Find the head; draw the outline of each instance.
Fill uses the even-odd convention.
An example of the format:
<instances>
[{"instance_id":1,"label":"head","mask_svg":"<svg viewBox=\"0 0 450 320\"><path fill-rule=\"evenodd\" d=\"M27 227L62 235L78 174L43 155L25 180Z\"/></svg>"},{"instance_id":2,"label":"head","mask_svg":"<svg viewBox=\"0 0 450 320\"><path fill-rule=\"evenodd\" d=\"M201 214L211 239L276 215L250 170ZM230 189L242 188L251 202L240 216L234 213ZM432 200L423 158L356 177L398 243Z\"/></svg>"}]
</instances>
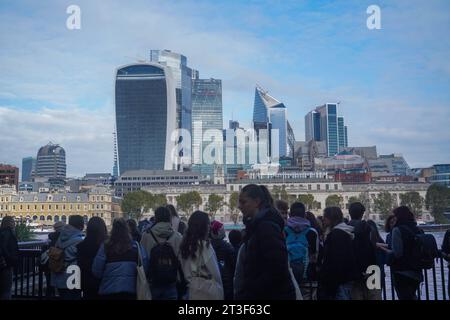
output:
<instances>
[{"instance_id":1,"label":"head","mask_svg":"<svg viewBox=\"0 0 450 320\"><path fill-rule=\"evenodd\" d=\"M57 221L59 222L56 222L53 226L54 231L57 232L61 232L61 231L65 225L65 223L61 221Z\"/></svg>"},{"instance_id":2,"label":"head","mask_svg":"<svg viewBox=\"0 0 450 320\"><path fill-rule=\"evenodd\" d=\"M155 218L154 222L155 224L161 222L171 222L171 215L170 210L166 207L160 207L155 210Z\"/></svg>"},{"instance_id":3,"label":"head","mask_svg":"<svg viewBox=\"0 0 450 320\"><path fill-rule=\"evenodd\" d=\"M107 255L112 253L121 255L131 248L131 243L132 239L127 222L124 218L118 218L113 221L113 223L110 237L105 244L105 252Z\"/></svg>"},{"instance_id":4,"label":"head","mask_svg":"<svg viewBox=\"0 0 450 320\"><path fill-rule=\"evenodd\" d=\"M300 217L305 218L305 210L306 212L305 206L303 203L299 202L295 202L291 205L290 210L290 216L293 217Z\"/></svg>"},{"instance_id":5,"label":"head","mask_svg":"<svg viewBox=\"0 0 450 320\"><path fill-rule=\"evenodd\" d=\"M11 229L9 230L14 231L15 227L15 221L13 217L11 216L7 216L2 219L1 226L2 229Z\"/></svg>"},{"instance_id":6,"label":"head","mask_svg":"<svg viewBox=\"0 0 450 320\"><path fill-rule=\"evenodd\" d=\"M393 211L394 215L396 218L396 225L400 225L404 224L413 223L415 222L415 218L414 215L407 206L401 206L399 207L394 209Z\"/></svg>"},{"instance_id":7,"label":"head","mask_svg":"<svg viewBox=\"0 0 450 320\"><path fill-rule=\"evenodd\" d=\"M260 210L267 207L273 207L273 199L270 193L266 187L262 185L251 184L245 186L241 191L239 195L239 208L243 214L244 218L248 217L253 218L258 212Z\"/></svg>"},{"instance_id":8,"label":"head","mask_svg":"<svg viewBox=\"0 0 450 320\"><path fill-rule=\"evenodd\" d=\"M385 226L384 228L387 233L391 232L395 225L397 220L395 216L395 215L391 214L393 215L389 215L385 222Z\"/></svg>"},{"instance_id":9,"label":"head","mask_svg":"<svg viewBox=\"0 0 450 320\"><path fill-rule=\"evenodd\" d=\"M228 235L228 238L230 242L233 246L234 247L239 247L242 241L242 232L238 230L231 230Z\"/></svg>"},{"instance_id":10,"label":"head","mask_svg":"<svg viewBox=\"0 0 450 320\"><path fill-rule=\"evenodd\" d=\"M83 231L84 227L84 219L82 216L78 215L71 215L73 216L69 216L69 225L73 226L75 228L81 230L79 231Z\"/></svg>"},{"instance_id":11,"label":"head","mask_svg":"<svg viewBox=\"0 0 450 320\"><path fill-rule=\"evenodd\" d=\"M210 227L210 235L211 239L221 239L221 240L225 238L225 232L224 225L220 222L216 220L213 220Z\"/></svg>"},{"instance_id":12,"label":"head","mask_svg":"<svg viewBox=\"0 0 450 320\"><path fill-rule=\"evenodd\" d=\"M276 200L275 203L275 207L281 215L285 221L286 220L287 220L289 208L289 206L287 202L283 200Z\"/></svg>"},{"instance_id":13,"label":"head","mask_svg":"<svg viewBox=\"0 0 450 320\"><path fill-rule=\"evenodd\" d=\"M210 220L208 214L204 212L200 211L195 211L190 217L188 221L188 227L183 238L180 248L181 252L183 258L186 259L190 256L195 258L197 250L200 246L201 241L208 239L209 233Z\"/></svg>"},{"instance_id":14,"label":"head","mask_svg":"<svg viewBox=\"0 0 450 320\"><path fill-rule=\"evenodd\" d=\"M305 218L309 221L312 227L316 229L319 234L322 232L322 228L320 224L320 222L315 216L312 212L308 211L305 214Z\"/></svg>"},{"instance_id":15,"label":"head","mask_svg":"<svg viewBox=\"0 0 450 320\"><path fill-rule=\"evenodd\" d=\"M333 228L344 221L343 217L343 213L339 207L328 207L324 209L323 221L325 227Z\"/></svg>"},{"instance_id":16,"label":"head","mask_svg":"<svg viewBox=\"0 0 450 320\"><path fill-rule=\"evenodd\" d=\"M361 220L363 216L366 209L365 208L363 204L359 202L353 202L355 203L351 203L349 207L349 213L352 220Z\"/></svg>"},{"instance_id":17,"label":"head","mask_svg":"<svg viewBox=\"0 0 450 320\"><path fill-rule=\"evenodd\" d=\"M133 234L138 232L138 229L136 221L133 219L128 219L127 222L128 227L131 233Z\"/></svg>"},{"instance_id":18,"label":"head","mask_svg":"<svg viewBox=\"0 0 450 320\"><path fill-rule=\"evenodd\" d=\"M178 217L178 214L175 207L173 205L169 204L165 206L167 207L166 208L169 210L171 217Z\"/></svg>"},{"instance_id":19,"label":"head","mask_svg":"<svg viewBox=\"0 0 450 320\"><path fill-rule=\"evenodd\" d=\"M92 217L88 222L86 230L86 239L91 239L95 244L99 245L105 241L107 237L107 230L106 225L103 219L99 217Z\"/></svg>"}]
</instances>

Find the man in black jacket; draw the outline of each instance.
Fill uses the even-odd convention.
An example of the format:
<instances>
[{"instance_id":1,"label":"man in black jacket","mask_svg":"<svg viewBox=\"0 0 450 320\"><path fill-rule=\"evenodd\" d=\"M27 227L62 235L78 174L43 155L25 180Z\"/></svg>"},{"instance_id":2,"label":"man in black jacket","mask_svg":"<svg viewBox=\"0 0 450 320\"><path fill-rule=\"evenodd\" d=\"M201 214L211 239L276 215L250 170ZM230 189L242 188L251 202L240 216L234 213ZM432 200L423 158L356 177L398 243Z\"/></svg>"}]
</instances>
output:
<instances>
[{"instance_id":1,"label":"man in black jacket","mask_svg":"<svg viewBox=\"0 0 450 320\"><path fill-rule=\"evenodd\" d=\"M18 247L17 240L15 236L15 222L13 217L8 216L3 218L0 229L0 300L11 300L12 290L13 269L18 261Z\"/></svg>"}]
</instances>

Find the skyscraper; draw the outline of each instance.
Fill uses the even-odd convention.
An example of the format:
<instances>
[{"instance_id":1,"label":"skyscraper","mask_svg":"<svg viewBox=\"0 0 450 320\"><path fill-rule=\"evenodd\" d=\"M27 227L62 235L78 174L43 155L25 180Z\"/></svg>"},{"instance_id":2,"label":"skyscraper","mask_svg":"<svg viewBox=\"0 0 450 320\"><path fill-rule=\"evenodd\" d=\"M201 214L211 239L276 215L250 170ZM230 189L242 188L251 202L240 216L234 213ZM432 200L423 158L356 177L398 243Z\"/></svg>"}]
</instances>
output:
<instances>
[{"instance_id":1,"label":"skyscraper","mask_svg":"<svg viewBox=\"0 0 450 320\"><path fill-rule=\"evenodd\" d=\"M205 135L205 131L213 129L221 133L223 128L222 88L221 80L215 79L193 79L192 97L192 119L193 123L192 140L193 159L194 167L203 174L208 174L212 175L214 171L212 164L206 164L202 156L206 146L213 141Z\"/></svg>"},{"instance_id":2,"label":"skyscraper","mask_svg":"<svg viewBox=\"0 0 450 320\"><path fill-rule=\"evenodd\" d=\"M36 167L36 172L35 176L40 177L56 179L66 179L66 157L65 150L60 146L56 144L49 142L47 145L40 148L37 154Z\"/></svg>"},{"instance_id":3,"label":"skyscraper","mask_svg":"<svg viewBox=\"0 0 450 320\"><path fill-rule=\"evenodd\" d=\"M172 75L172 70L166 66L155 63L140 63L123 66L117 69L115 87L115 103L118 153L120 175L130 170L146 169L151 170L174 170L174 159L173 155L175 144L171 136L176 128L176 100L175 81Z\"/></svg>"},{"instance_id":4,"label":"skyscraper","mask_svg":"<svg viewBox=\"0 0 450 320\"><path fill-rule=\"evenodd\" d=\"M27 157L22 159L22 181L31 181L32 176L35 172L36 168L36 158L32 157Z\"/></svg>"},{"instance_id":5,"label":"skyscraper","mask_svg":"<svg viewBox=\"0 0 450 320\"><path fill-rule=\"evenodd\" d=\"M343 150L346 147L348 147L347 142L347 128L348 127L344 126L344 118L342 117L338 117L338 125L339 143L339 152Z\"/></svg>"},{"instance_id":6,"label":"skyscraper","mask_svg":"<svg viewBox=\"0 0 450 320\"><path fill-rule=\"evenodd\" d=\"M314 110L308 113L305 117L305 141L308 142L312 140L319 141L321 141L320 130L320 113Z\"/></svg>"}]
</instances>

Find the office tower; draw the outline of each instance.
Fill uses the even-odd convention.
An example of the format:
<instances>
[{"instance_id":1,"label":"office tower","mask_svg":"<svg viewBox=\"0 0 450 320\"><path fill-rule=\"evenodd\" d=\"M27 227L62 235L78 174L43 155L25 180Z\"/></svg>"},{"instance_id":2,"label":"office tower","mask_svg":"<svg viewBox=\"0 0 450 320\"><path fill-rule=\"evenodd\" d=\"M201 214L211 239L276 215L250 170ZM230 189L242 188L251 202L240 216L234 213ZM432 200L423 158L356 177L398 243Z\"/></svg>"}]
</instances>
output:
<instances>
[{"instance_id":1,"label":"office tower","mask_svg":"<svg viewBox=\"0 0 450 320\"><path fill-rule=\"evenodd\" d=\"M347 142L347 128L348 127L344 126L344 118L342 117L338 117L338 125L339 143L339 152L343 150L346 147L348 147Z\"/></svg>"},{"instance_id":2,"label":"office tower","mask_svg":"<svg viewBox=\"0 0 450 320\"><path fill-rule=\"evenodd\" d=\"M114 156L113 169L113 175L112 173L113 178L117 178L119 175L118 162L117 145L117 135L115 131L113 134L113 141L114 145L113 147L114 151L113 158Z\"/></svg>"},{"instance_id":3,"label":"office tower","mask_svg":"<svg viewBox=\"0 0 450 320\"><path fill-rule=\"evenodd\" d=\"M36 167L36 172L35 176L39 177L57 179L66 179L66 154L64 149L60 146L56 144L49 142L47 145L40 148L37 154Z\"/></svg>"},{"instance_id":4,"label":"office tower","mask_svg":"<svg viewBox=\"0 0 450 320\"><path fill-rule=\"evenodd\" d=\"M176 128L176 84L169 67L155 63L139 63L124 66L117 69L115 87L115 103L119 170L121 175L127 171L144 169L151 170L174 170L176 156L175 143L171 136Z\"/></svg>"},{"instance_id":5,"label":"office tower","mask_svg":"<svg viewBox=\"0 0 450 320\"><path fill-rule=\"evenodd\" d=\"M320 130L320 113L314 110L308 113L305 117L305 141L308 142L312 140L319 141L321 141Z\"/></svg>"},{"instance_id":6,"label":"office tower","mask_svg":"<svg viewBox=\"0 0 450 320\"><path fill-rule=\"evenodd\" d=\"M27 181L31 181L32 177L35 172L36 166L36 158L32 157L27 157L22 159L22 182Z\"/></svg>"}]
</instances>

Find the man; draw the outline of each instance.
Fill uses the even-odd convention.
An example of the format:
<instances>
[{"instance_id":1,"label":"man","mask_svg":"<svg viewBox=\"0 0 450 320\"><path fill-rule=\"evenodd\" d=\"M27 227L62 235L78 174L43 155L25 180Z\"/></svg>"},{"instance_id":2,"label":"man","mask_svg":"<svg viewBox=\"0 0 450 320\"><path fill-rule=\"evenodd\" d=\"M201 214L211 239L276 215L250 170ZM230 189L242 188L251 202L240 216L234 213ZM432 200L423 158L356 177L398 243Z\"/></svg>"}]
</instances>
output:
<instances>
[{"instance_id":1,"label":"man","mask_svg":"<svg viewBox=\"0 0 450 320\"><path fill-rule=\"evenodd\" d=\"M78 215L69 216L69 223L62 228L54 247L49 248L49 267L52 272L51 275L51 283L53 287L57 288L60 298L64 300L77 300L81 299L81 290L77 289L69 289L67 285L67 281L70 275L67 272L67 268L72 265L77 265L77 244L81 242L83 239L84 220L82 216ZM62 268L58 267L60 259L62 259Z\"/></svg>"},{"instance_id":2,"label":"man","mask_svg":"<svg viewBox=\"0 0 450 320\"><path fill-rule=\"evenodd\" d=\"M367 268L371 265L377 265L376 254L376 244L377 242L376 231L372 229L366 221L362 220L366 208L359 202L350 203L349 212L351 219L348 224L354 227L354 233L355 237L353 241L359 276L357 280L353 283L352 290L352 300L381 300L381 289L368 289L366 283L368 276L366 273Z\"/></svg>"},{"instance_id":3,"label":"man","mask_svg":"<svg viewBox=\"0 0 450 320\"><path fill-rule=\"evenodd\" d=\"M278 211L282 217L285 224L286 224L288 218L288 214L289 206L287 202L283 200L276 200L275 202L275 206Z\"/></svg>"},{"instance_id":4,"label":"man","mask_svg":"<svg viewBox=\"0 0 450 320\"><path fill-rule=\"evenodd\" d=\"M448 293L450 297L450 229L446 231L443 242L442 247L442 255L445 260L448 261L448 266L449 270L448 277Z\"/></svg>"}]
</instances>

